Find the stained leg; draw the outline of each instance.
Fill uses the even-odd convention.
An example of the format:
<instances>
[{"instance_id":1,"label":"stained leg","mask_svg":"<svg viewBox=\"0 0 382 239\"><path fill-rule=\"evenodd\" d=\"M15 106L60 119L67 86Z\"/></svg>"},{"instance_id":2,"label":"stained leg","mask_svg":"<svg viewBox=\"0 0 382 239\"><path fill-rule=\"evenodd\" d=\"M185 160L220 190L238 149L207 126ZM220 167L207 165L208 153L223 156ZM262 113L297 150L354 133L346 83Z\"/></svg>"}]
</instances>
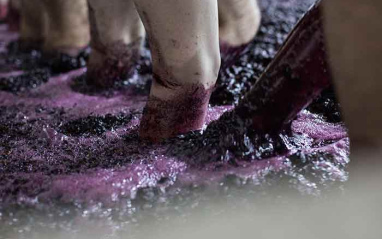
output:
<instances>
[{"instance_id":1,"label":"stained leg","mask_svg":"<svg viewBox=\"0 0 382 239\"><path fill-rule=\"evenodd\" d=\"M89 11L91 27L91 43L92 51L88 65L87 82L91 84L102 87L107 87L112 86L115 81L120 79L124 79L130 76L133 72L141 50L145 35L144 28L132 0L88 0L89 6Z\"/></svg>"},{"instance_id":2,"label":"stained leg","mask_svg":"<svg viewBox=\"0 0 382 239\"><path fill-rule=\"evenodd\" d=\"M216 81L220 65L218 26L218 10L217 1L191 0L134 0L148 34L150 47L152 55L154 77L149 98L144 111L140 127L140 138L156 141L190 131L202 128L207 111L210 95Z\"/></svg>"},{"instance_id":3,"label":"stained leg","mask_svg":"<svg viewBox=\"0 0 382 239\"><path fill-rule=\"evenodd\" d=\"M257 33L260 23L261 16L257 1L258 0L218 0L219 12L219 26L220 48L222 63L222 68L223 70L235 63L238 57L244 52L248 45Z\"/></svg>"},{"instance_id":4,"label":"stained leg","mask_svg":"<svg viewBox=\"0 0 382 239\"><path fill-rule=\"evenodd\" d=\"M64 53L75 57L79 52L89 44L90 38L88 19L88 12L86 0L39 0L42 1L47 11L48 21L48 32L44 46L44 51L48 53ZM27 2L31 0L23 0Z\"/></svg>"},{"instance_id":5,"label":"stained leg","mask_svg":"<svg viewBox=\"0 0 382 239\"><path fill-rule=\"evenodd\" d=\"M26 50L32 48L38 48L36 49L42 48L43 44L44 44L47 33L47 15L46 10L44 6L40 0L21 0L21 14L20 45L21 49Z\"/></svg>"}]
</instances>

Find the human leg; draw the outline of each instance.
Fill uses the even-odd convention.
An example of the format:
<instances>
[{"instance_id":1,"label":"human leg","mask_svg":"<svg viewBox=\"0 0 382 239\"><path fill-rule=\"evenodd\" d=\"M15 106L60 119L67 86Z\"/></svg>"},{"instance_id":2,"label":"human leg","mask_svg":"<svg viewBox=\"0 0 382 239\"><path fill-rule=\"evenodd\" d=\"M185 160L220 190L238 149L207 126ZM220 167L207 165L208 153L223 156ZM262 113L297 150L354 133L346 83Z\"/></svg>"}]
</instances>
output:
<instances>
[{"instance_id":1,"label":"human leg","mask_svg":"<svg viewBox=\"0 0 382 239\"><path fill-rule=\"evenodd\" d=\"M145 26L149 39L149 43L152 55L154 77L148 102L144 111L140 127L140 138L156 141L190 131L202 128L206 114L210 95L216 81L220 65L218 26L218 10L216 1L190 0L186 1L180 0L135 0L136 5Z\"/></svg>"},{"instance_id":2,"label":"human leg","mask_svg":"<svg viewBox=\"0 0 382 239\"><path fill-rule=\"evenodd\" d=\"M20 36L20 47L25 50L33 48L41 49L45 41L46 36L47 32L47 17L46 10L41 0L21 0L21 13Z\"/></svg>"},{"instance_id":3,"label":"human leg","mask_svg":"<svg viewBox=\"0 0 382 239\"><path fill-rule=\"evenodd\" d=\"M50 54L64 53L74 57L85 48L89 43L90 37L88 19L88 12L86 0L39 0L43 2L44 6L47 11L48 21L47 31L48 31L44 45L44 52ZM31 0L23 0L27 2Z\"/></svg>"},{"instance_id":4,"label":"human leg","mask_svg":"<svg viewBox=\"0 0 382 239\"><path fill-rule=\"evenodd\" d=\"M133 0L113 0L109 1L99 0L88 0L91 30L91 43L92 51L88 65L87 80L89 84L95 85L101 87L107 87L112 86L115 81L119 79L125 79L131 75L138 59L139 59L140 53L145 36L145 31L134 4Z\"/></svg>"}]
</instances>

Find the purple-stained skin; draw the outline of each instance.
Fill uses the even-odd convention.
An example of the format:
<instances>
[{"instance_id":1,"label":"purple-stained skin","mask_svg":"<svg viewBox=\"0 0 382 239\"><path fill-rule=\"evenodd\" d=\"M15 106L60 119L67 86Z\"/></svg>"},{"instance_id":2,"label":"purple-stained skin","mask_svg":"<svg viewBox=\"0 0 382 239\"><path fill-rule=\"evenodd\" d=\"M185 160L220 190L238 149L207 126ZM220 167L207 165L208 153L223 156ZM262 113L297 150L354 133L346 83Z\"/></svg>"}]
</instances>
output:
<instances>
[{"instance_id":1,"label":"purple-stained skin","mask_svg":"<svg viewBox=\"0 0 382 239\"><path fill-rule=\"evenodd\" d=\"M286 179L295 188L306 193L316 193L333 182L342 182L348 178L344 167L348 162L349 143L346 130L342 123L328 123L322 115L303 111L294 119L295 113L308 103L312 94L318 93L326 83L327 76L300 54L309 42L315 50L315 44L320 42L319 17L316 7L293 34L304 32L301 28L306 20L313 25L307 27L308 36L304 38L298 37L298 42L284 48L285 57L278 57L272 71L268 70L271 79L284 84L277 86L271 81L262 80L246 98L250 100L255 92L259 93L259 87L265 87L270 96L275 97L275 103L264 95L258 99L273 108L263 113L266 117L260 120L253 120L257 112L252 106L259 104L255 96L250 106L243 101L235 111L239 113L242 119L249 119L253 129L266 129L267 124L261 124L266 118L273 125L282 126L290 121L291 127L274 136L255 136L238 122L223 121L228 117L210 123L234 107L227 105L210 107L206 113L206 123L208 127L204 135L197 134L183 136L158 144L150 144L139 140L138 127L147 96L136 89L136 83L129 81L127 85L110 96L80 93L71 87L74 77L85 73L83 69L54 77L37 87L17 92L0 91L0 209L14 204L38 206L61 203L108 204L123 202L125 198L133 198L145 188L154 188L166 191L166 195L178 195L182 192L187 192L197 185L218 185L229 175L234 175L245 182L258 184L263 181L270 184ZM263 0L261 4L265 19L278 11L284 17L275 19L297 19L306 8L300 7L308 5L302 0L276 1ZM241 133L241 139L228 137L221 128ZM323 53L320 47L310 61L319 62ZM271 29L269 37L276 35L274 26L280 23L261 26ZM142 79L149 74L142 72L132 78ZM280 121L272 121L275 112L282 116ZM252 60L257 51L251 49L247 54ZM2 27L0 40L9 35ZM283 109L288 99L292 108ZM264 37L262 43L271 41ZM240 67L232 67L236 71L240 71ZM264 64L259 61L251 64ZM265 45L257 42L258 47ZM297 15L294 9L300 9ZM242 115L246 110L249 115ZM305 72L302 66L308 67ZM309 80L307 74L313 77ZM155 102L154 106L162 104Z\"/></svg>"},{"instance_id":2,"label":"purple-stained skin","mask_svg":"<svg viewBox=\"0 0 382 239\"><path fill-rule=\"evenodd\" d=\"M141 139L148 140L152 142L156 142L195 130L202 130L207 113L209 100L213 89L205 90L203 85L191 85L178 90L179 95L174 100L163 100L156 97L150 96L143 112L143 115L140 126L140 135Z\"/></svg>"},{"instance_id":3,"label":"purple-stained skin","mask_svg":"<svg viewBox=\"0 0 382 239\"><path fill-rule=\"evenodd\" d=\"M249 47L249 43L243 44L239 46L231 46L227 43L223 41L220 41L221 64L221 67L224 69L232 66L245 51Z\"/></svg>"},{"instance_id":4,"label":"purple-stained skin","mask_svg":"<svg viewBox=\"0 0 382 239\"><path fill-rule=\"evenodd\" d=\"M101 47L92 47L96 50L103 55L104 59L100 62L92 64L88 64L87 79L88 84L103 88L113 87L116 82L130 78L133 74L138 61L140 56L140 49L143 41L139 39L134 42L129 44L125 44L122 42L116 42L112 44L104 45Z\"/></svg>"},{"instance_id":5,"label":"purple-stained skin","mask_svg":"<svg viewBox=\"0 0 382 239\"><path fill-rule=\"evenodd\" d=\"M139 38L129 44L126 44L121 41L105 44L101 41L98 30L96 19L92 7L88 3L89 11L89 18L91 29L91 47L97 51L98 53L102 55L102 60L98 62L94 62L90 61L88 65L87 80L87 84L102 88L111 88L116 82L130 78L133 74L138 62L140 56L143 39Z\"/></svg>"}]
</instances>

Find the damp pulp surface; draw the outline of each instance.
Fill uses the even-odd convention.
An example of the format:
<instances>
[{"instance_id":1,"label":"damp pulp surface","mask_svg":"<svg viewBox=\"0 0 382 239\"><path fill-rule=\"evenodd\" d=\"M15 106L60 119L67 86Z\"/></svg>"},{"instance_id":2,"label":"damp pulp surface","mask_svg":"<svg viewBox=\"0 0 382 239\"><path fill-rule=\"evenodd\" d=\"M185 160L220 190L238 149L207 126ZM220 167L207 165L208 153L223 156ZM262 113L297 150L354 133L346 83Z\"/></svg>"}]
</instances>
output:
<instances>
[{"instance_id":1,"label":"damp pulp surface","mask_svg":"<svg viewBox=\"0 0 382 239\"><path fill-rule=\"evenodd\" d=\"M224 148L217 130L206 137L197 132L154 145L139 141L137 131L143 108L147 97L151 76L149 54L145 52L133 78L117 83L113 90L102 91L86 86L83 75L87 70L83 68L57 75L58 69L51 70L44 64L39 68L36 58L40 58L39 53L6 53L5 45L18 36L8 33L2 24L0 34L1 45L0 74L0 219L5 226L0 229L0 233L16 233L26 237L37 224L42 228L61 229L75 232L73 220L87 220L91 218L106 218L113 232L122 231L132 225L139 225L141 215L150 214L156 220L166 219L171 211L185 216L188 209L199 207L211 198L228 199L233 207L237 203L245 203L248 198L265 198L275 200L278 191L286 189L307 197L321 195L327 191L340 190L342 184L347 178L346 166L348 162L349 143L333 91L328 89L292 122L291 130L281 133L275 138L253 138L250 133L243 135L241 139L224 139L240 142L233 147ZM260 31L247 51L235 65L221 72L217 88L213 94L207 120L207 125L232 107L255 82L270 62L294 25L314 1L310 0L262 0L261 4L263 15ZM35 66L32 71L28 64ZM72 68L63 67L65 71Z\"/></svg>"}]
</instances>

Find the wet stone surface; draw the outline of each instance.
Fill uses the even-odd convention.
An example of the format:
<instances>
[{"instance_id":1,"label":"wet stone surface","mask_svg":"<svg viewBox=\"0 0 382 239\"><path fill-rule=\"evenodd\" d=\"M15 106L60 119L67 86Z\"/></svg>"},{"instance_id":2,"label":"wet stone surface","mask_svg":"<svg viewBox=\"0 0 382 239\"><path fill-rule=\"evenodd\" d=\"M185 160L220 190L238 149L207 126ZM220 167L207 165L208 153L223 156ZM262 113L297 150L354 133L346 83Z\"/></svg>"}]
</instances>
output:
<instances>
[{"instance_id":1,"label":"wet stone surface","mask_svg":"<svg viewBox=\"0 0 382 239\"><path fill-rule=\"evenodd\" d=\"M250 129L244 131L240 122L228 113L218 123L213 121L231 109L233 104L249 89L272 59L288 33L313 1L295 0L272 1L262 0L261 4L263 11L263 24L258 35L249 49L234 66L222 73L207 115L207 128L202 132L194 132L157 144L152 144L139 140L138 127L144 105L146 101L151 77L151 68L148 54L144 54L134 76L118 83L115 88L103 92L87 86L84 80L85 71L81 69L47 79L42 71L35 81L36 72L1 73L0 89L0 218L8 222L8 229L27 233L28 223L34 221L50 228L65 227L74 231L71 221L75 218L109 218L111 227L123 230L129 224L139 221L141 211L149 210L161 221L160 212L168 212L201 204L212 194L227 200L235 195L235 202L239 203L247 197L262 197L274 189L289 188L299 195L319 195L329 190L339 190L343 182L347 180L346 166L348 162L349 143L346 130L340 119L339 107L331 91L327 91L306 110L300 113L290 126L277 135L259 135ZM52 215L51 220L42 222L47 214ZM10 67L1 64L2 72ZM1 30L0 34L6 36L7 32ZM31 81L24 78L29 74Z\"/></svg>"}]
</instances>

